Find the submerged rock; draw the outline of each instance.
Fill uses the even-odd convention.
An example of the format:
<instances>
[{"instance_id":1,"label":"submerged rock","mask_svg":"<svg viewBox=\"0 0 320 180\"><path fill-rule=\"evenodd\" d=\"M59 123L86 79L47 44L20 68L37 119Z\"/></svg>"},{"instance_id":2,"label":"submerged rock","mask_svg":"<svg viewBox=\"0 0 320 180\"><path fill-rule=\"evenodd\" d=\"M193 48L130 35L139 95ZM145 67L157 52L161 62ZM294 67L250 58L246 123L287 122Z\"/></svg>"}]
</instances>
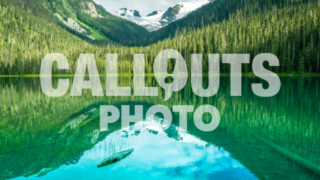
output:
<instances>
[{"instance_id":1,"label":"submerged rock","mask_svg":"<svg viewBox=\"0 0 320 180\"><path fill-rule=\"evenodd\" d=\"M107 158L104 160L99 164L98 165L97 167L99 168L115 163L125 158L133 152L134 150L132 147L131 149L123 151L120 152Z\"/></svg>"}]
</instances>

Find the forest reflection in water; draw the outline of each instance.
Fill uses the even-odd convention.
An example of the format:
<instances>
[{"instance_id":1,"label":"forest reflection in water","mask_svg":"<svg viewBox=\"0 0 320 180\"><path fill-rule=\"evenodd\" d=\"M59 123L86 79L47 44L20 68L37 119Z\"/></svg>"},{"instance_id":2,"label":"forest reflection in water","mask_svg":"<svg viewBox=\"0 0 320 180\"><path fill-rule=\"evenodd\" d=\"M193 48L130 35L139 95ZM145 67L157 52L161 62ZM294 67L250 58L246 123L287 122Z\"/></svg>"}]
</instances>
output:
<instances>
[{"instance_id":1,"label":"forest reflection in water","mask_svg":"<svg viewBox=\"0 0 320 180\"><path fill-rule=\"evenodd\" d=\"M59 173L61 167L76 164L86 167L84 162L79 161L97 148L113 133L121 129L120 123L115 123L108 132L99 132L99 105L113 105L119 107L123 105L143 105L144 110L153 105L164 105L171 109L173 105L192 105L196 108L202 105L209 104L214 106L219 110L221 118L220 125L215 131L206 133L198 130L192 122L192 114L188 114L188 133L196 138L209 144L209 149L204 149L208 154L215 151L228 153L228 157L244 167L248 177L262 179L297 179L317 179L317 172L296 161L275 149L268 141L302 158L306 163L310 163L316 167L320 167L320 147L318 142L320 137L319 106L319 78L289 77L281 78L282 86L280 92L275 97L263 98L254 95L251 89L251 82L261 82L259 78L243 77L243 97L230 97L230 77L221 77L219 91L215 96L208 98L200 98L193 94L190 83L181 91L173 94L169 101L163 102L164 92L160 90L160 95L156 97L92 97L91 92L86 89L82 97L71 97L67 95L59 98L49 98L42 93L38 78L1 78L0 131L0 179L9 179L23 176L27 177L37 175L46 178L55 172ZM133 86L133 81L131 77L123 77L119 79L119 86ZM151 77L146 79L146 86L157 86L155 79ZM173 127L179 127L178 114L173 113ZM193 177L190 169L186 172L180 168L180 174L184 177ZM219 177L224 177L229 173L221 174L199 173ZM164 149L177 146L169 143L159 147ZM149 148L139 149L140 155L136 154L137 159ZM115 141L113 147L121 147L122 141ZM151 146L152 142L145 140L145 144L137 147ZM178 140L169 132L165 135L176 141ZM169 158L161 158L169 163L175 159ZM203 159L205 155L201 155L204 164L208 165L209 161ZM187 154L192 155L196 154L193 150ZM218 164L222 165L229 162L224 161ZM180 163L173 167L182 167ZM100 82L106 82L102 77ZM139 162L139 158L132 162ZM204 166L203 170L209 172ZM130 168L126 163L126 169Z\"/></svg>"}]
</instances>

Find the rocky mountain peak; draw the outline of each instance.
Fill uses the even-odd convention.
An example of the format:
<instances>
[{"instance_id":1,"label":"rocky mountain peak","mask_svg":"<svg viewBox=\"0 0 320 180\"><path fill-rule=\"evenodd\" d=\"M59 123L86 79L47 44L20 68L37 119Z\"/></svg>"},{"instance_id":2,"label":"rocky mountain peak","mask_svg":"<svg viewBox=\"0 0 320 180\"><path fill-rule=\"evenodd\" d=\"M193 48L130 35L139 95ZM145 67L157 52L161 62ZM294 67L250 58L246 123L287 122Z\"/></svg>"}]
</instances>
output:
<instances>
[{"instance_id":1,"label":"rocky mountain peak","mask_svg":"<svg viewBox=\"0 0 320 180\"><path fill-rule=\"evenodd\" d=\"M178 4L173 7L171 7L163 14L162 19L163 20L165 19L170 22L171 21L175 20L176 19L176 15L179 14L180 11L183 6L182 4Z\"/></svg>"},{"instance_id":2,"label":"rocky mountain peak","mask_svg":"<svg viewBox=\"0 0 320 180\"><path fill-rule=\"evenodd\" d=\"M132 10L125 8L120 8L120 10L116 12L117 15L123 17L129 17L127 16L136 17L141 17L140 13L138 13L140 12L136 10Z\"/></svg>"},{"instance_id":3,"label":"rocky mountain peak","mask_svg":"<svg viewBox=\"0 0 320 180\"><path fill-rule=\"evenodd\" d=\"M154 16L155 15L159 14L160 11L154 11L151 13L149 13L146 17Z\"/></svg>"}]
</instances>

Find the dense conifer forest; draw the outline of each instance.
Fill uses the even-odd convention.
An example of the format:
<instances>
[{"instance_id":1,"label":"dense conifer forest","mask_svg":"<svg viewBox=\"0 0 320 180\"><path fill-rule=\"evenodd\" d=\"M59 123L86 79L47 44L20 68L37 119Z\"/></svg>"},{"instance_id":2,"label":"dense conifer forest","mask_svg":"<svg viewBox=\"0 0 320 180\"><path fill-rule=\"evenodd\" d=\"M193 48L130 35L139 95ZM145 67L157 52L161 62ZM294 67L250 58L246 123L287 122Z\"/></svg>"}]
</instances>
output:
<instances>
[{"instance_id":1,"label":"dense conifer forest","mask_svg":"<svg viewBox=\"0 0 320 180\"><path fill-rule=\"evenodd\" d=\"M217 0L203 7L184 18L171 24L164 28L152 33L130 34L124 35L120 33L101 29L102 32L114 34L114 39L110 38L106 40L94 41L86 39L72 30L66 31L67 28L53 20L52 16L43 10L32 7L32 0L24 5L15 4L18 0L12 2L1 0L0 9L0 75L39 74L41 59L49 53L62 53L69 59L70 70L58 73L70 74L75 72L76 62L81 53L94 53L100 74L105 74L105 55L109 53L118 53L119 73L132 73L133 63L133 55L140 53L146 54L146 72L151 74L153 61L160 51L169 48L177 50L183 55L189 67L191 54L199 53L203 54L204 66L210 53L250 53L251 60L259 53L273 53L279 58L281 66L271 69L278 73L319 73L320 69L319 55L320 51L320 0L307 1L306 0ZM96 28L103 27L107 28L108 24L93 20L85 14L79 13L79 19ZM229 65L221 65L221 73L228 73ZM245 65L243 69L244 73L252 72L250 65ZM205 66L204 71L208 70Z\"/></svg>"}]
</instances>

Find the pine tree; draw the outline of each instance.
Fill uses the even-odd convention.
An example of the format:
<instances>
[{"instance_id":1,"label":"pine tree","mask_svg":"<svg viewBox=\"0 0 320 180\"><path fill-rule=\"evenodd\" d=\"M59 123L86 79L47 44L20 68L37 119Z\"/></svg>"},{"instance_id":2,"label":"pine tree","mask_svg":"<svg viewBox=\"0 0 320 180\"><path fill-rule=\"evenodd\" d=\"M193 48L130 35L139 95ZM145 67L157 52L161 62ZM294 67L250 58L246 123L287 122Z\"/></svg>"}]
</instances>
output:
<instances>
[{"instance_id":1,"label":"pine tree","mask_svg":"<svg viewBox=\"0 0 320 180\"><path fill-rule=\"evenodd\" d=\"M302 55L300 55L298 67L298 73L300 74L304 74L305 67L305 63L304 56Z\"/></svg>"},{"instance_id":2,"label":"pine tree","mask_svg":"<svg viewBox=\"0 0 320 180\"><path fill-rule=\"evenodd\" d=\"M320 66L319 61L319 51L317 54L317 73L319 73L319 64Z\"/></svg>"}]
</instances>

